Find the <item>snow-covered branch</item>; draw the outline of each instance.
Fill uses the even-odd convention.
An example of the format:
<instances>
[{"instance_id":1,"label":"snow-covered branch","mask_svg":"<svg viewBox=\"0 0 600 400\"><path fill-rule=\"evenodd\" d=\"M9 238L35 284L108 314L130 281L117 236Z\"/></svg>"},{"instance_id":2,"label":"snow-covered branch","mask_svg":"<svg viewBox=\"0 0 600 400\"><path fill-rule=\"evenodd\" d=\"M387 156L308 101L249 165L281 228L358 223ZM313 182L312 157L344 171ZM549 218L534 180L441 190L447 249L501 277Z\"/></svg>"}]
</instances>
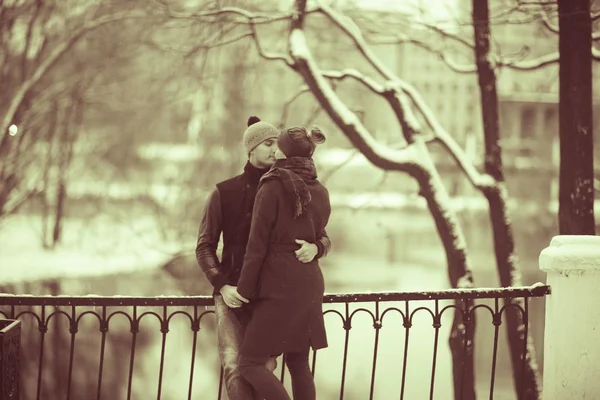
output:
<instances>
[{"instance_id":1,"label":"snow-covered branch","mask_svg":"<svg viewBox=\"0 0 600 400\"><path fill-rule=\"evenodd\" d=\"M325 15L337 26L346 33L369 64L382 76L391 84L383 90L384 96L396 114L405 136L408 142L411 142L410 135L419 131L417 122L413 115L404 98L403 94L394 89L394 83L397 79L394 73L382 62L379 59L367 43L361 32L360 28L356 25L352 19L343 16L335 12L332 8L322 4L319 10ZM362 83L369 83L365 79Z\"/></svg>"},{"instance_id":2,"label":"snow-covered branch","mask_svg":"<svg viewBox=\"0 0 600 400\"><path fill-rule=\"evenodd\" d=\"M370 90L374 93L385 98L392 108L398 120L407 143L412 143L413 139L412 135L421 132L419 124L410 106L403 93L397 89L396 85L381 85L371 78L362 74L358 71L354 69L346 69L341 71L320 71L321 75L331 80L342 80L348 78L354 79Z\"/></svg>"},{"instance_id":3,"label":"snow-covered branch","mask_svg":"<svg viewBox=\"0 0 600 400\"><path fill-rule=\"evenodd\" d=\"M541 20L544 26L551 32L557 34L559 34L559 30L558 26L553 23L550 19L546 10L542 10L539 14L541 18Z\"/></svg>"},{"instance_id":4,"label":"snow-covered branch","mask_svg":"<svg viewBox=\"0 0 600 400\"><path fill-rule=\"evenodd\" d=\"M461 147L445 129L436 117L434 112L430 109L418 91L412 85L397 78L397 83L401 89L407 94L417 107L434 133L435 139L439 141L448 151L458 164L466 175L472 185L479 189L492 187L496 185L496 181L490 176L485 174L481 174L475 167L472 161L468 159L467 155Z\"/></svg>"},{"instance_id":5,"label":"snow-covered branch","mask_svg":"<svg viewBox=\"0 0 600 400\"><path fill-rule=\"evenodd\" d=\"M514 69L521 70L533 70L541 68L548 65L558 63L559 59L559 53L558 51L551 53L530 60L510 61L506 61L500 64L500 65L509 67ZM592 59L596 61L600 61L600 51L594 45L591 48L592 55Z\"/></svg>"},{"instance_id":6,"label":"snow-covered branch","mask_svg":"<svg viewBox=\"0 0 600 400\"><path fill-rule=\"evenodd\" d=\"M373 79L369 77L362 74L357 70L348 68L340 71L326 70L322 70L321 73L326 78L334 80L343 80L347 78L353 79L357 81L370 90L374 93L379 95L383 95L385 91L384 86L380 84Z\"/></svg>"},{"instance_id":7,"label":"snow-covered branch","mask_svg":"<svg viewBox=\"0 0 600 400\"><path fill-rule=\"evenodd\" d=\"M439 26L433 24L425 23L420 23L425 27L437 33L444 38L449 39L458 43L470 50L474 49L474 44L470 41L460 35L454 34L445 29L444 29Z\"/></svg>"},{"instance_id":8,"label":"snow-covered branch","mask_svg":"<svg viewBox=\"0 0 600 400\"><path fill-rule=\"evenodd\" d=\"M181 19L192 19L196 20L200 18L218 17L226 15L240 16L244 19L235 22L247 23L247 21L251 21L256 24L265 23L269 23L277 21L287 20L291 17L291 13L284 13L277 15L270 13L253 12L237 7L223 7L212 10L207 10L192 12L185 12L177 11L167 8L167 12L170 17Z\"/></svg>"},{"instance_id":9,"label":"snow-covered branch","mask_svg":"<svg viewBox=\"0 0 600 400\"><path fill-rule=\"evenodd\" d=\"M393 80L394 76L391 70L380 61L367 43L360 30L353 21L349 18L339 14L329 6L321 4L317 11L326 16L352 40L359 51L363 56L379 74L388 80Z\"/></svg>"},{"instance_id":10,"label":"snow-covered branch","mask_svg":"<svg viewBox=\"0 0 600 400\"><path fill-rule=\"evenodd\" d=\"M455 159L473 185L478 188L490 187L496 184L491 177L479 173L462 149L442 126L416 90L411 86L397 78L376 56L366 42L360 31L353 21L347 20L328 6L322 5L312 11L321 12L350 37L362 55L390 84L383 85L355 70L349 69L341 71L319 71L306 44L304 32L300 29L293 29L290 35L290 52L292 59L284 56L267 53L261 45L253 23L258 14L236 9L227 10L248 18L259 53L264 59L281 60L293 69L297 69L301 64L309 88L325 108L330 108L329 112L332 119L337 120L355 146L360 149L372 163L382 168L395 170L403 169L402 165L416 164L417 160L409 149L399 150L392 150L378 143L360 121L338 97L326 79L336 79L353 78L375 93L385 96L396 109L405 112L410 109L406 104L402 104L402 91L406 93L417 106L434 132L436 137ZM412 115L404 115L400 118L403 126L409 118L413 126L417 125ZM394 89L397 84L399 90Z\"/></svg>"},{"instance_id":11,"label":"snow-covered branch","mask_svg":"<svg viewBox=\"0 0 600 400\"><path fill-rule=\"evenodd\" d=\"M340 127L355 146L375 165L383 169L402 171L409 171L418 164L418 159L412 146L399 150L392 149L378 142L361 122L359 118L341 101L325 77L320 72L307 46L304 32L297 28L291 30L290 39L290 51L298 72L302 74L308 86L322 106L336 123Z\"/></svg>"},{"instance_id":12,"label":"snow-covered branch","mask_svg":"<svg viewBox=\"0 0 600 400\"><path fill-rule=\"evenodd\" d=\"M361 34L359 29L351 29L345 25L343 19L334 11L326 6L322 6L321 10L349 36L369 63L383 76L389 81L390 88L397 84L399 89L406 93L411 99L423 115L427 122L434 132L436 137L441 143L450 153L465 173L470 182L477 188L484 188L496 185L496 181L492 177L479 173L467 156L464 151L439 122L432 111L427 105L416 89L407 83L402 81L383 64L370 49ZM303 32L298 29L296 35L301 43L306 46ZM350 77L360 80L358 76L350 70L346 70L345 74ZM372 82L364 78L360 82L367 84ZM381 88L376 84L371 86L376 90ZM311 54L306 50L309 55Z\"/></svg>"},{"instance_id":13,"label":"snow-covered branch","mask_svg":"<svg viewBox=\"0 0 600 400\"><path fill-rule=\"evenodd\" d=\"M268 60L279 60L285 62L288 66L293 68L294 64L293 60L291 60L288 56L284 54L267 52L263 47L260 40L259 36L256 31L255 25L251 23L250 26L251 31L260 56Z\"/></svg>"},{"instance_id":14,"label":"snow-covered branch","mask_svg":"<svg viewBox=\"0 0 600 400\"><path fill-rule=\"evenodd\" d=\"M544 6L552 6L556 5L556 1L532 1L516 0L516 3L520 6L533 6L537 7Z\"/></svg>"},{"instance_id":15,"label":"snow-covered branch","mask_svg":"<svg viewBox=\"0 0 600 400\"><path fill-rule=\"evenodd\" d=\"M204 22L224 22L218 18L225 16L228 17L227 21L237 24L253 24L255 25L268 24L290 20L294 14L290 12L286 13L272 13L254 12L236 7L223 7L212 10L208 10L193 12L179 12L168 9L168 15L173 18L182 19L191 19L195 21L200 20ZM317 12L318 8L306 9L305 13L309 14ZM241 18L234 18L236 17L243 17Z\"/></svg>"}]
</instances>

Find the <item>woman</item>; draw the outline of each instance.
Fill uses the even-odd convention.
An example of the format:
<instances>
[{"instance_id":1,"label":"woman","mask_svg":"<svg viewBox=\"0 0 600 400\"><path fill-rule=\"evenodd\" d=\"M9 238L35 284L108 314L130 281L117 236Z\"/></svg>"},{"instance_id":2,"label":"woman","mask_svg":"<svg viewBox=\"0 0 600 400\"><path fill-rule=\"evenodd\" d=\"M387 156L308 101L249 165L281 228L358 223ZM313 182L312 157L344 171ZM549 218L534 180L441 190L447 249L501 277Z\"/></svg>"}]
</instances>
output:
<instances>
[{"instance_id":1,"label":"woman","mask_svg":"<svg viewBox=\"0 0 600 400\"><path fill-rule=\"evenodd\" d=\"M294 242L296 238L314 243L327 224L331 211L328 191L318 180L312 156L317 144L325 142L325 136L317 127L308 132L305 127L294 127L282 131L277 138L276 163L261 179L255 201L250 236L237 289L240 294L250 300L251 316L240 351L239 369L242 374L265 400L286 400L290 399L284 387L271 371L265 368L265 363L273 356L285 353L285 360L291 375L294 400L314 400L316 396L314 382L309 366L309 348L315 350L327 347L327 342L322 311L324 288L323 276L316 258L310 263L303 263L296 259L294 252L299 246Z\"/></svg>"}]
</instances>

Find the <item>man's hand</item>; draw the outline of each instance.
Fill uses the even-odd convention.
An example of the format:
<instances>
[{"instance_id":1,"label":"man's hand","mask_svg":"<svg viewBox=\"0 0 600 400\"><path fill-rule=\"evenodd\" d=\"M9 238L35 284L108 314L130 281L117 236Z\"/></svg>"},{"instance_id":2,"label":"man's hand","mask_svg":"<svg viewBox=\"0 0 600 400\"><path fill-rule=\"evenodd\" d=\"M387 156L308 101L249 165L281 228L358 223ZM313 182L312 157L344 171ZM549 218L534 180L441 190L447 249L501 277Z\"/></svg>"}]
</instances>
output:
<instances>
[{"instance_id":1,"label":"man's hand","mask_svg":"<svg viewBox=\"0 0 600 400\"><path fill-rule=\"evenodd\" d=\"M275 356L271 357L270 357L265 366L270 372L274 372L274 371L277 367L278 363L277 362L277 357Z\"/></svg>"},{"instance_id":2,"label":"man's hand","mask_svg":"<svg viewBox=\"0 0 600 400\"><path fill-rule=\"evenodd\" d=\"M225 284L220 290L220 294L221 294L226 305L230 308L239 308L245 303L249 303L249 300L244 297L238 293L236 286L229 285Z\"/></svg>"},{"instance_id":3,"label":"man's hand","mask_svg":"<svg viewBox=\"0 0 600 400\"><path fill-rule=\"evenodd\" d=\"M298 260L304 263L308 263L312 261L318 253L318 249L317 245L308 242L300 239L295 239L296 243L301 245L301 248L295 251L296 256Z\"/></svg>"}]
</instances>

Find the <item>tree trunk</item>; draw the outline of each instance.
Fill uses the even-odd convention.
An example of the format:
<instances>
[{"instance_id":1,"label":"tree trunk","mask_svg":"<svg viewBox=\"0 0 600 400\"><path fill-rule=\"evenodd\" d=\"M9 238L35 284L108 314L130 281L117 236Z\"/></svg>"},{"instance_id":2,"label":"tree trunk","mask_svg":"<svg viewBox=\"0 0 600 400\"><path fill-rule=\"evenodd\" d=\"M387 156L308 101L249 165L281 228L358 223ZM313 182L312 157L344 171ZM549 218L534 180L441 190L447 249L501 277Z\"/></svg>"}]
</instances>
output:
<instances>
[{"instance_id":1,"label":"tree trunk","mask_svg":"<svg viewBox=\"0 0 600 400\"><path fill-rule=\"evenodd\" d=\"M508 299L503 300L505 307L504 316L512 365L513 379L518 400L541 399L541 386L536 354L528 326L528 321L524 319L521 310L525 309L524 299L520 298ZM490 216L492 228L495 254L500 286L504 287L515 286L522 286L521 272L518 264L518 260L514 247L514 243L510 219L506 205L507 198L506 191L506 186L504 182L498 182L499 188L483 191L489 203ZM525 341L527 341L526 351L523 355L525 347Z\"/></svg>"},{"instance_id":2,"label":"tree trunk","mask_svg":"<svg viewBox=\"0 0 600 400\"><path fill-rule=\"evenodd\" d=\"M475 43L475 56L480 90L485 146L485 172L493 177L497 182L497 187L483 190L489 204L489 210L492 229L497 270L501 287L522 286L521 275L517 262L510 219L507 207L507 191L503 173L498 110L498 100L495 71L490 60L490 33L488 0L472 0ZM525 336L527 322L517 307L524 309L523 299L505 299L505 319L516 392L519 399L540 399L539 375L533 343L529 335ZM522 354L527 340L526 354Z\"/></svg>"},{"instance_id":3,"label":"tree trunk","mask_svg":"<svg viewBox=\"0 0 600 400\"><path fill-rule=\"evenodd\" d=\"M59 181L57 190L55 211L53 232L52 239L52 249L60 242L62 230L62 222L64 214L64 205L66 198L66 188L65 183L62 177L58 179Z\"/></svg>"},{"instance_id":4,"label":"tree trunk","mask_svg":"<svg viewBox=\"0 0 600 400\"><path fill-rule=\"evenodd\" d=\"M62 103L58 108L60 111L60 118L61 134L58 138L58 151L56 163L57 165L56 188L54 218L54 223L52 239L52 247L54 247L60 242L62 234L63 220L65 212L65 204L67 200L67 177L73 155L73 149L76 138L81 125L82 109L80 96L77 89L72 92L70 101L66 104Z\"/></svg>"},{"instance_id":5,"label":"tree trunk","mask_svg":"<svg viewBox=\"0 0 600 400\"><path fill-rule=\"evenodd\" d=\"M594 209L593 140L592 86L592 56L591 52L592 28L589 0L558 0L559 24L559 86L560 90L559 107L560 166L559 177L559 233L563 235L572 235L576 234L595 235Z\"/></svg>"},{"instance_id":6,"label":"tree trunk","mask_svg":"<svg viewBox=\"0 0 600 400\"><path fill-rule=\"evenodd\" d=\"M56 138L60 123L59 118L59 106L56 100L54 101L50 112L46 136L40 138L40 142L46 141L46 158L44 164L44 169L42 177L42 192L40 197L42 209L41 221L42 225L42 245L44 249L48 249L52 247L52 241L49 229L51 214L51 209L52 201L56 199L52 195L53 167L56 161L55 152Z\"/></svg>"},{"instance_id":7,"label":"tree trunk","mask_svg":"<svg viewBox=\"0 0 600 400\"><path fill-rule=\"evenodd\" d=\"M427 203L446 253L449 280L452 288L470 288L474 287L472 274L468 266L465 240L457 217L454 212L450 211L449 198L440 176L429 156L428 150L421 141L415 141L414 145L420 147L421 159L429 168L421 170L419 174L412 174L419 181L420 195L426 199ZM449 341L452 357L453 367L454 399L471 400L476 398L475 387L474 352L475 313L470 314L474 304L473 300L456 300L455 305L458 309L463 310L464 314L455 310ZM468 314L468 318L463 317Z\"/></svg>"},{"instance_id":8,"label":"tree trunk","mask_svg":"<svg viewBox=\"0 0 600 400\"><path fill-rule=\"evenodd\" d=\"M11 193L18 187L19 182L19 178L14 173L10 173L7 177L0 175L0 218L9 212L6 208L6 204L8 203Z\"/></svg>"}]
</instances>

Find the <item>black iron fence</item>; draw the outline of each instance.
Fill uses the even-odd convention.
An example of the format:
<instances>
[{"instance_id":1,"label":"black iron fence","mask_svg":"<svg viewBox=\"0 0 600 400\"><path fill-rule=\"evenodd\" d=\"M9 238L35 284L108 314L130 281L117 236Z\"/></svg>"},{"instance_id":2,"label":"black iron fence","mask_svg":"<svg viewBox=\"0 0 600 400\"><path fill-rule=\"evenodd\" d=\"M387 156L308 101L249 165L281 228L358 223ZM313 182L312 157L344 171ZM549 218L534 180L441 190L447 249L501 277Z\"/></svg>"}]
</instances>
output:
<instances>
[{"instance_id":1,"label":"black iron fence","mask_svg":"<svg viewBox=\"0 0 600 400\"><path fill-rule=\"evenodd\" d=\"M0 295L0 316L22 322L21 378L21 399L103 399L171 398L204 399L225 397L216 346L213 299L209 297L46 296L10 295ZM550 292L548 286L537 284L532 286L515 288L343 294L327 294L323 300L330 348L312 353L312 369L321 398L414 399L407 388L412 377L419 381L411 387L423 386L424 398L433 398L442 391L444 399L452 397L446 389L436 390L436 385L448 387L448 378L441 384L437 380L444 368L438 365L442 358L447 365L448 351L440 343L441 334L449 331L448 319L459 313L467 330L477 314L477 325L489 325L493 336L489 370L486 392L491 400L494 396L500 331L507 309L512 308L522 315L527 336L530 299L542 297ZM285 383L284 359L276 372ZM352 353L359 365L351 366ZM526 347L523 347L522 362L526 360ZM384 327L390 329L383 340ZM465 339L465 352L470 344ZM388 392L395 387L395 393Z\"/></svg>"}]
</instances>

